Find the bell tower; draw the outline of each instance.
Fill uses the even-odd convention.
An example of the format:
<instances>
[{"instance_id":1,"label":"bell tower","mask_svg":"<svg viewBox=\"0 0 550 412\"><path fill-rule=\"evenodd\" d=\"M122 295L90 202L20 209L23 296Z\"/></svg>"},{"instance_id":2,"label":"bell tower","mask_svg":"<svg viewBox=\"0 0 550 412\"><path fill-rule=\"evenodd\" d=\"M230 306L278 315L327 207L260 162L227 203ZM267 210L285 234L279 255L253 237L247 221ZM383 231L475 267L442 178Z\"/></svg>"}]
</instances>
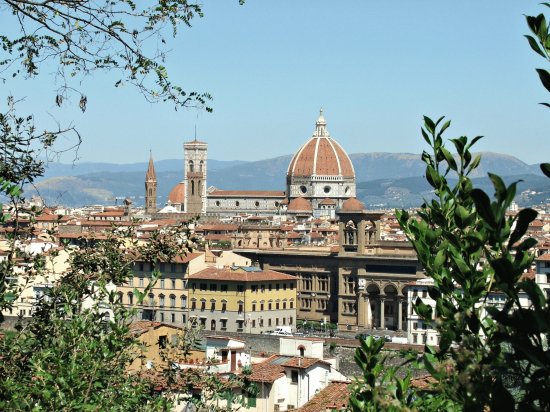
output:
<instances>
[{"instance_id":1,"label":"bell tower","mask_svg":"<svg viewBox=\"0 0 550 412\"><path fill-rule=\"evenodd\" d=\"M193 141L184 143L184 170L185 194L185 203L184 212L194 215L198 215L206 213L206 196L207 156L207 143L199 141L195 138Z\"/></svg>"},{"instance_id":2,"label":"bell tower","mask_svg":"<svg viewBox=\"0 0 550 412\"><path fill-rule=\"evenodd\" d=\"M157 212L157 180L151 151L150 156L149 163L145 179L145 212L149 215Z\"/></svg>"}]
</instances>

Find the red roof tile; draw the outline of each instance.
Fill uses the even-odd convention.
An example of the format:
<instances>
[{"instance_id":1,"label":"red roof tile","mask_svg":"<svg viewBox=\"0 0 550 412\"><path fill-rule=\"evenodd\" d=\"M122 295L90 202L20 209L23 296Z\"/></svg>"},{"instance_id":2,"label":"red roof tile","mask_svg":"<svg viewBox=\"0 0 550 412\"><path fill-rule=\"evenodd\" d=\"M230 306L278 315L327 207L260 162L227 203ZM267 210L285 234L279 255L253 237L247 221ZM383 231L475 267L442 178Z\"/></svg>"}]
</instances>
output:
<instances>
[{"instance_id":1,"label":"red roof tile","mask_svg":"<svg viewBox=\"0 0 550 412\"><path fill-rule=\"evenodd\" d=\"M332 382L301 407L293 410L303 412L323 412L327 410L341 410L347 407L350 394L350 382L333 381L335 382Z\"/></svg>"},{"instance_id":2,"label":"red roof tile","mask_svg":"<svg viewBox=\"0 0 550 412\"><path fill-rule=\"evenodd\" d=\"M296 277L272 270L256 271L248 272L240 268L215 268L207 268L195 274L189 275L189 280L220 280L231 281L248 282L286 280L293 281L291 280L296 280Z\"/></svg>"}]
</instances>

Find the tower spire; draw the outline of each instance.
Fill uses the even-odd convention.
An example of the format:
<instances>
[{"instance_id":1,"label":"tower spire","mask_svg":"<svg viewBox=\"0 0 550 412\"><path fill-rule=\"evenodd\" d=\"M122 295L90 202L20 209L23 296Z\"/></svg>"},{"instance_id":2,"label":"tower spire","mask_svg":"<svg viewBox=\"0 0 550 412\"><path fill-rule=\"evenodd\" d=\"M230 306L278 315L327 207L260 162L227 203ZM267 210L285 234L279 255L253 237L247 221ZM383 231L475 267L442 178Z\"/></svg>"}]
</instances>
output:
<instances>
[{"instance_id":1,"label":"tower spire","mask_svg":"<svg viewBox=\"0 0 550 412\"><path fill-rule=\"evenodd\" d=\"M323 109L321 106L319 116L316 122L316 127L315 134L313 135L320 137L330 137L330 136L326 128L326 122L323 113Z\"/></svg>"},{"instance_id":2,"label":"tower spire","mask_svg":"<svg viewBox=\"0 0 550 412\"><path fill-rule=\"evenodd\" d=\"M153 159L152 154L152 150L150 150L150 157L148 167L146 174L146 180L155 180L156 182L156 176Z\"/></svg>"}]
</instances>

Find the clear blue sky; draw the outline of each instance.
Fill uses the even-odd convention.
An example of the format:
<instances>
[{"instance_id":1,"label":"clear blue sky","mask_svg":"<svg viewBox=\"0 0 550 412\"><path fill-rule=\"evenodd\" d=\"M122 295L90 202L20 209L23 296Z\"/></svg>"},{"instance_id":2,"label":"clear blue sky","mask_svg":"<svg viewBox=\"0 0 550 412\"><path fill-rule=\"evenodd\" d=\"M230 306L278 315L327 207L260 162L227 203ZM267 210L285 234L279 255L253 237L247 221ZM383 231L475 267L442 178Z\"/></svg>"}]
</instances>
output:
<instances>
[{"instance_id":1,"label":"clear blue sky","mask_svg":"<svg viewBox=\"0 0 550 412\"><path fill-rule=\"evenodd\" d=\"M214 97L212 114L191 109L176 111L168 104L149 105L133 88L114 89L113 78L97 73L82 86L89 97L88 111L83 115L74 108L55 108L51 75L33 81L5 83L1 88L19 97L26 96L25 106L40 115L48 113L64 121L73 121L84 137L79 160L124 163L146 161L151 148L155 159L182 158L182 142L192 139L196 124L199 139L209 142L209 157L220 160L256 160L294 153L311 135L320 106L324 107L330 133L349 152L421 152L424 147L419 131L424 114L434 117L445 115L454 121L447 137L485 135L477 149L512 154L529 163L550 161L550 110L536 103L550 100L550 96L540 84L534 68L544 66L544 61L532 52L522 34L528 33L523 14L537 14L545 10L535 1L463 1L425 0L369 1L289 0L281 1L249 0L241 7L236 0L210 1L204 5L205 18L196 20L191 30L183 28L177 38L170 43L172 49L167 65L172 80L191 90L209 91Z\"/></svg>"}]
</instances>

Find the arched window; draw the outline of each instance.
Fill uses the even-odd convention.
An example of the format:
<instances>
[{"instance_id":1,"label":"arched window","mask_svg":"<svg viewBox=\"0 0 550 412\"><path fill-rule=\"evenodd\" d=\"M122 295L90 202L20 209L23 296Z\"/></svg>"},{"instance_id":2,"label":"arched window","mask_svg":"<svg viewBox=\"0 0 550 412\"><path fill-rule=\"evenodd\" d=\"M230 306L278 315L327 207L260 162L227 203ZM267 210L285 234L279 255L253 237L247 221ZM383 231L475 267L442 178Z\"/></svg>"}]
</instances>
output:
<instances>
[{"instance_id":1,"label":"arched window","mask_svg":"<svg viewBox=\"0 0 550 412\"><path fill-rule=\"evenodd\" d=\"M191 184L191 194L194 195L195 193L195 183L192 179Z\"/></svg>"},{"instance_id":2,"label":"arched window","mask_svg":"<svg viewBox=\"0 0 550 412\"><path fill-rule=\"evenodd\" d=\"M193 160L190 160L189 163L189 170L190 172L194 172L194 164Z\"/></svg>"},{"instance_id":3,"label":"arched window","mask_svg":"<svg viewBox=\"0 0 550 412\"><path fill-rule=\"evenodd\" d=\"M127 297L128 295L128 303L129 305L133 305L133 294L132 292L128 292Z\"/></svg>"},{"instance_id":4,"label":"arched window","mask_svg":"<svg viewBox=\"0 0 550 412\"><path fill-rule=\"evenodd\" d=\"M185 295L181 295L180 297L181 303L181 308L186 308L187 306L187 297Z\"/></svg>"},{"instance_id":5,"label":"arched window","mask_svg":"<svg viewBox=\"0 0 550 412\"><path fill-rule=\"evenodd\" d=\"M175 307L176 305L176 296L172 294L170 296L170 307Z\"/></svg>"}]
</instances>

